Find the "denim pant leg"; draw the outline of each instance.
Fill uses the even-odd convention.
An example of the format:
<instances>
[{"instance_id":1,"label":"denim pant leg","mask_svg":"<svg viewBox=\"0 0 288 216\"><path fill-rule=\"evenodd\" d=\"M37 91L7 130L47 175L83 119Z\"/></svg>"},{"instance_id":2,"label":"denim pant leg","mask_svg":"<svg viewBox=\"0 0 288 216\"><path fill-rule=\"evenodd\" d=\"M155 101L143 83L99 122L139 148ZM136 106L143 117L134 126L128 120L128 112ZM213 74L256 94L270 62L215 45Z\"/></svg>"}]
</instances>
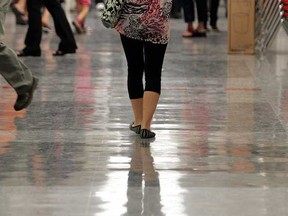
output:
<instances>
[{"instance_id":1,"label":"denim pant leg","mask_svg":"<svg viewBox=\"0 0 288 216\"><path fill-rule=\"evenodd\" d=\"M4 25L6 12L7 12L10 4L10 0L2 0L0 3L0 59L1 65L0 72L1 74L5 79L16 91L21 88L22 89L26 89L24 88L29 87L32 85L33 77L31 72L27 67L26 65L22 63L13 50L5 45L2 41L1 37L4 37Z\"/></svg>"},{"instance_id":2,"label":"denim pant leg","mask_svg":"<svg viewBox=\"0 0 288 216\"><path fill-rule=\"evenodd\" d=\"M186 23L190 23L195 21L195 15L194 4L194 0L182 0L183 9L184 13L184 20Z\"/></svg>"}]
</instances>

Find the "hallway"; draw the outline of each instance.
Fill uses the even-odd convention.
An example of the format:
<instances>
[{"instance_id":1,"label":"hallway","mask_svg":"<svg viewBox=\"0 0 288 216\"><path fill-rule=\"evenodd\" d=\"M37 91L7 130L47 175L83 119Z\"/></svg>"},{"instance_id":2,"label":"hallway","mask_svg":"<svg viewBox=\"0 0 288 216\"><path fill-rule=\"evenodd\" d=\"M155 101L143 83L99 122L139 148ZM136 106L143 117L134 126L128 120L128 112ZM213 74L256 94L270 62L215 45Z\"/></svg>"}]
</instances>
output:
<instances>
[{"instance_id":1,"label":"hallway","mask_svg":"<svg viewBox=\"0 0 288 216\"><path fill-rule=\"evenodd\" d=\"M162 93L152 127L158 136L150 143L142 141L129 130L128 126L133 120L126 88L126 62L118 34L103 27L93 10L87 21L90 29L87 35L76 35L79 49L76 55L67 55L63 57L53 57L52 53L57 47L58 39L53 32L42 35L42 57L26 57L22 59L40 80L33 102L26 111L16 112L12 109L17 95L0 76L0 216L131 216L146 215L163 216L284 216L288 215L288 77L288 49L286 32L280 31L273 45L264 56L242 55L227 55L227 26L225 17L221 17L219 26L222 31L218 33L210 32L206 38L181 38L185 25L182 20L171 19L171 39L163 66ZM15 26L13 14L7 16L6 43L16 50L22 49L27 27Z\"/></svg>"}]
</instances>

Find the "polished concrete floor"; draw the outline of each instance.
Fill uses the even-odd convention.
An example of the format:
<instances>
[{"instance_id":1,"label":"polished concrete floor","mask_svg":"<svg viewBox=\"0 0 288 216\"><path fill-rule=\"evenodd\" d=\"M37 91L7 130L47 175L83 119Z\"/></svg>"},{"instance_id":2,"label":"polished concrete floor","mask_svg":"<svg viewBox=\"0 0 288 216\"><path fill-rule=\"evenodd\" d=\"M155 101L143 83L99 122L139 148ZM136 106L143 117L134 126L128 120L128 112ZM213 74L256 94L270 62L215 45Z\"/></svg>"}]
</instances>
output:
<instances>
[{"instance_id":1,"label":"polished concrete floor","mask_svg":"<svg viewBox=\"0 0 288 216\"><path fill-rule=\"evenodd\" d=\"M144 215L163 216L288 216L288 61L287 34L281 30L272 46L265 55L227 55L227 21L221 14L219 26L222 32L218 33L210 32L207 38L184 39L180 36L185 27L183 20L171 19L171 38L163 69L163 90L152 128L158 134L153 142L144 142L128 130L129 123L133 120L126 88L126 63L119 37L113 30L105 29L101 24L96 12L92 10L88 20L89 32L85 35L76 35L79 49L76 55L53 57L52 53L57 47L58 39L53 32L43 35L41 57L21 58L41 80L33 102L27 110L20 112L12 111L16 96L14 92L0 76L0 216L135 216ZM22 49L26 26L15 26L13 14L8 14L6 42L16 50Z\"/></svg>"}]
</instances>

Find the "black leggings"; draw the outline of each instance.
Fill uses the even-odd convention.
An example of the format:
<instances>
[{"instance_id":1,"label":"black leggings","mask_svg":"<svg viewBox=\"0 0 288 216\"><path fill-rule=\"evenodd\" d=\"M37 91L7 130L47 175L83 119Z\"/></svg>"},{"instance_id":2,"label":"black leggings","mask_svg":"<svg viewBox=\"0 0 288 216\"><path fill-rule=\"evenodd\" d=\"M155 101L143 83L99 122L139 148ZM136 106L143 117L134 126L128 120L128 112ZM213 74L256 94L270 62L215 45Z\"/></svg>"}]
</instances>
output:
<instances>
[{"instance_id":1,"label":"black leggings","mask_svg":"<svg viewBox=\"0 0 288 216\"><path fill-rule=\"evenodd\" d=\"M155 92L161 94L161 74L164 57L166 50L167 44L155 44L148 42L132 39L121 35L121 39L124 50L126 56L128 68L128 77L127 81L129 97L131 99L135 99L142 98L144 93L143 82L143 74L145 71L145 91L150 91Z\"/></svg>"}]
</instances>

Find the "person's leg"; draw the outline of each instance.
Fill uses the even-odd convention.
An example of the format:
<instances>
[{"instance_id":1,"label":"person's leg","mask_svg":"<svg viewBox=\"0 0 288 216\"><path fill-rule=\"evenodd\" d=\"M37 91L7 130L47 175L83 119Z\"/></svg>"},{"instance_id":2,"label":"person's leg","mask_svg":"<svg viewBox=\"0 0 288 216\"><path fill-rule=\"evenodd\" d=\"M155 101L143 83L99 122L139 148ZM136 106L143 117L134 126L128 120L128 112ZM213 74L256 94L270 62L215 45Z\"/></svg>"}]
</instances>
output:
<instances>
[{"instance_id":1,"label":"person's leg","mask_svg":"<svg viewBox=\"0 0 288 216\"><path fill-rule=\"evenodd\" d=\"M81 0L76 0L76 10L77 14L76 19L72 21L72 23L75 29L76 33L80 34L84 33L84 29L82 27L80 22L77 17L78 15L79 13L80 15L83 6L81 4Z\"/></svg>"},{"instance_id":2,"label":"person's leg","mask_svg":"<svg viewBox=\"0 0 288 216\"><path fill-rule=\"evenodd\" d=\"M167 44L154 44L146 42L144 46L145 60L145 89L143 99L143 117L141 125L141 130L148 129L147 136L148 137L142 136L142 138L149 138L153 135L148 132L152 132L150 130L151 124L158 102L161 92L161 75L164 58L167 46Z\"/></svg>"},{"instance_id":3,"label":"person's leg","mask_svg":"<svg viewBox=\"0 0 288 216\"><path fill-rule=\"evenodd\" d=\"M17 3L11 3L14 4L14 5L18 11L24 15L26 10L26 0L18 0Z\"/></svg>"},{"instance_id":4,"label":"person's leg","mask_svg":"<svg viewBox=\"0 0 288 216\"><path fill-rule=\"evenodd\" d=\"M1 69L0 71L2 75L11 86L16 90L20 88L21 87L28 86L28 88L31 84L33 79L32 74L28 68L19 59L16 54L11 48L7 47L4 43L0 42L0 55Z\"/></svg>"},{"instance_id":5,"label":"person's leg","mask_svg":"<svg viewBox=\"0 0 288 216\"><path fill-rule=\"evenodd\" d=\"M201 37L205 37L206 35L207 17L208 9L207 0L196 0L197 11L198 19L197 33L194 33L195 38L196 37L200 36Z\"/></svg>"},{"instance_id":6,"label":"person's leg","mask_svg":"<svg viewBox=\"0 0 288 216\"><path fill-rule=\"evenodd\" d=\"M73 24L75 28L77 33L81 34L86 32L85 25L85 20L88 14L90 9L91 1L89 0L77 0L77 16L75 20L74 19Z\"/></svg>"},{"instance_id":7,"label":"person's leg","mask_svg":"<svg viewBox=\"0 0 288 216\"><path fill-rule=\"evenodd\" d=\"M29 105L32 99L33 93L37 85L38 79L33 77L31 72L19 59L16 54L11 48L7 47L4 43L0 41L0 58L1 66L0 73L10 85L14 88L18 95L18 97L14 107L17 111L25 108ZM11 1L3 0L0 4L0 36L3 35L4 37L4 27L5 15L8 7L7 4Z\"/></svg>"},{"instance_id":8,"label":"person's leg","mask_svg":"<svg viewBox=\"0 0 288 216\"><path fill-rule=\"evenodd\" d=\"M143 47L144 45L142 41L131 39L121 35L121 40L127 61L128 69L128 76L127 80L128 92L131 103L134 116L134 124L129 127L131 128L138 127L134 131L139 134L141 128L136 126L140 126L142 121L143 105L143 91L144 93L143 80L144 64Z\"/></svg>"},{"instance_id":9,"label":"person's leg","mask_svg":"<svg viewBox=\"0 0 288 216\"><path fill-rule=\"evenodd\" d=\"M192 36L193 32L194 32L193 23L195 19L194 2L194 0L182 0L183 4L184 18L185 23L187 23L187 28L185 32L183 33L183 37L188 37Z\"/></svg>"},{"instance_id":10,"label":"person's leg","mask_svg":"<svg viewBox=\"0 0 288 216\"><path fill-rule=\"evenodd\" d=\"M32 75L29 69L20 61L15 52L4 43L1 38L4 38L5 17L9 7L10 0L3 0L0 4L0 59L1 65L0 72L2 75L6 80L15 90L23 86L30 86L32 82Z\"/></svg>"},{"instance_id":11,"label":"person's leg","mask_svg":"<svg viewBox=\"0 0 288 216\"><path fill-rule=\"evenodd\" d=\"M28 21L28 28L25 39L25 48L21 51L16 54L19 56L39 56L41 55L41 51L40 44L42 36L41 15L41 11L42 1L38 0L27 0Z\"/></svg>"},{"instance_id":12,"label":"person's leg","mask_svg":"<svg viewBox=\"0 0 288 216\"><path fill-rule=\"evenodd\" d=\"M212 28L212 29L216 30L218 29L217 24L218 16L219 0L210 0L210 25Z\"/></svg>"},{"instance_id":13,"label":"person's leg","mask_svg":"<svg viewBox=\"0 0 288 216\"><path fill-rule=\"evenodd\" d=\"M89 12L90 7L90 3L87 2L87 4L83 4L80 12L77 17L77 19L80 23L83 28L85 25L85 20Z\"/></svg>"},{"instance_id":14,"label":"person's leg","mask_svg":"<svg viewBox=\"0 0 288 216\"><path fill-rule=\"evenodd\" d=\"M43 9L42 16L42 20L41 18L42 24L42 26L44 26L48 27L49 26L50 18L50 14L47 8L45 6Z\"/></svg>"},{"instance_id":15,"label":"person's leg","mask_svg":"<svg viewBox=\"0 0 288 216\"><path fill-rule=\"evenodd\" d=\"M41 21L42 25L42 30L44 33L48 33L51 32L52 28L50 24L50 14L47 8L45 7L43 7L42 10L42 17Z\"/></svg>"},{"instance_id":16,"label":"person's leg","mask_svg":"<svg viewBox=\"0 0 288 216\"><path fill-rule=\"evenodd\" d=\"M172 18L176 18L177 19L182 17L181 14L181 7L180 0L173 0L172 5L171 16Z\"/></svg>"},{"instance_id":17,"label":"person's leg","mask_svg":"<svg viewBox=\"0 0 288 216\"><path fill-rule=\"evenodd\" d=\"M36 88L38 83L38 79L34 77L31 72L24 63L20 61L15 52L4 44L0 42L0 53L1 71L0 69L1 74L5 79L15 90L18 96L14 106L15 111L19 111L27 107L31 103L33 96L34 91Z\"/></svg>"},{"instance_id":18,"label":"person's leg","mask_svg":"<svg viewBox=\"0 0 288 216\"><path fill-rule=\"evenodd\" d=\"M77 19L82 25L82 23L84 24L86 18L89 12L90 7L91 3L91 1L89 0L78 0L80 6L80 10L78 12Z\"/></svg>"},{"instance_id":19,"label":"person's leg","mask_svg":"<svg viewBox=\"0 0 288 216\"><path fill-rule=\"evenodd\" d=\"M71 28L65 13L59 1L60 0L44 0L44 4L50 13L53 19L56 32L60 39L60 43L58 47L58 51L53 54L54 55L63 55L67 53L75 53L77 48L76 42Z\"/></svg>"},{"instance_id":20,"label":"person's leg","mask_svg":"<svg viewBox=\"0 0 288 216\"><path fill-rule=\"evenodd\" d=\"M14 1L11 5L11 9L14 14L15 14L16 20L16 24L19 25L24 25L28 24L28 20L26 10L26 0L18 0L16 4Z\"/></svg>"}]
</instances>

